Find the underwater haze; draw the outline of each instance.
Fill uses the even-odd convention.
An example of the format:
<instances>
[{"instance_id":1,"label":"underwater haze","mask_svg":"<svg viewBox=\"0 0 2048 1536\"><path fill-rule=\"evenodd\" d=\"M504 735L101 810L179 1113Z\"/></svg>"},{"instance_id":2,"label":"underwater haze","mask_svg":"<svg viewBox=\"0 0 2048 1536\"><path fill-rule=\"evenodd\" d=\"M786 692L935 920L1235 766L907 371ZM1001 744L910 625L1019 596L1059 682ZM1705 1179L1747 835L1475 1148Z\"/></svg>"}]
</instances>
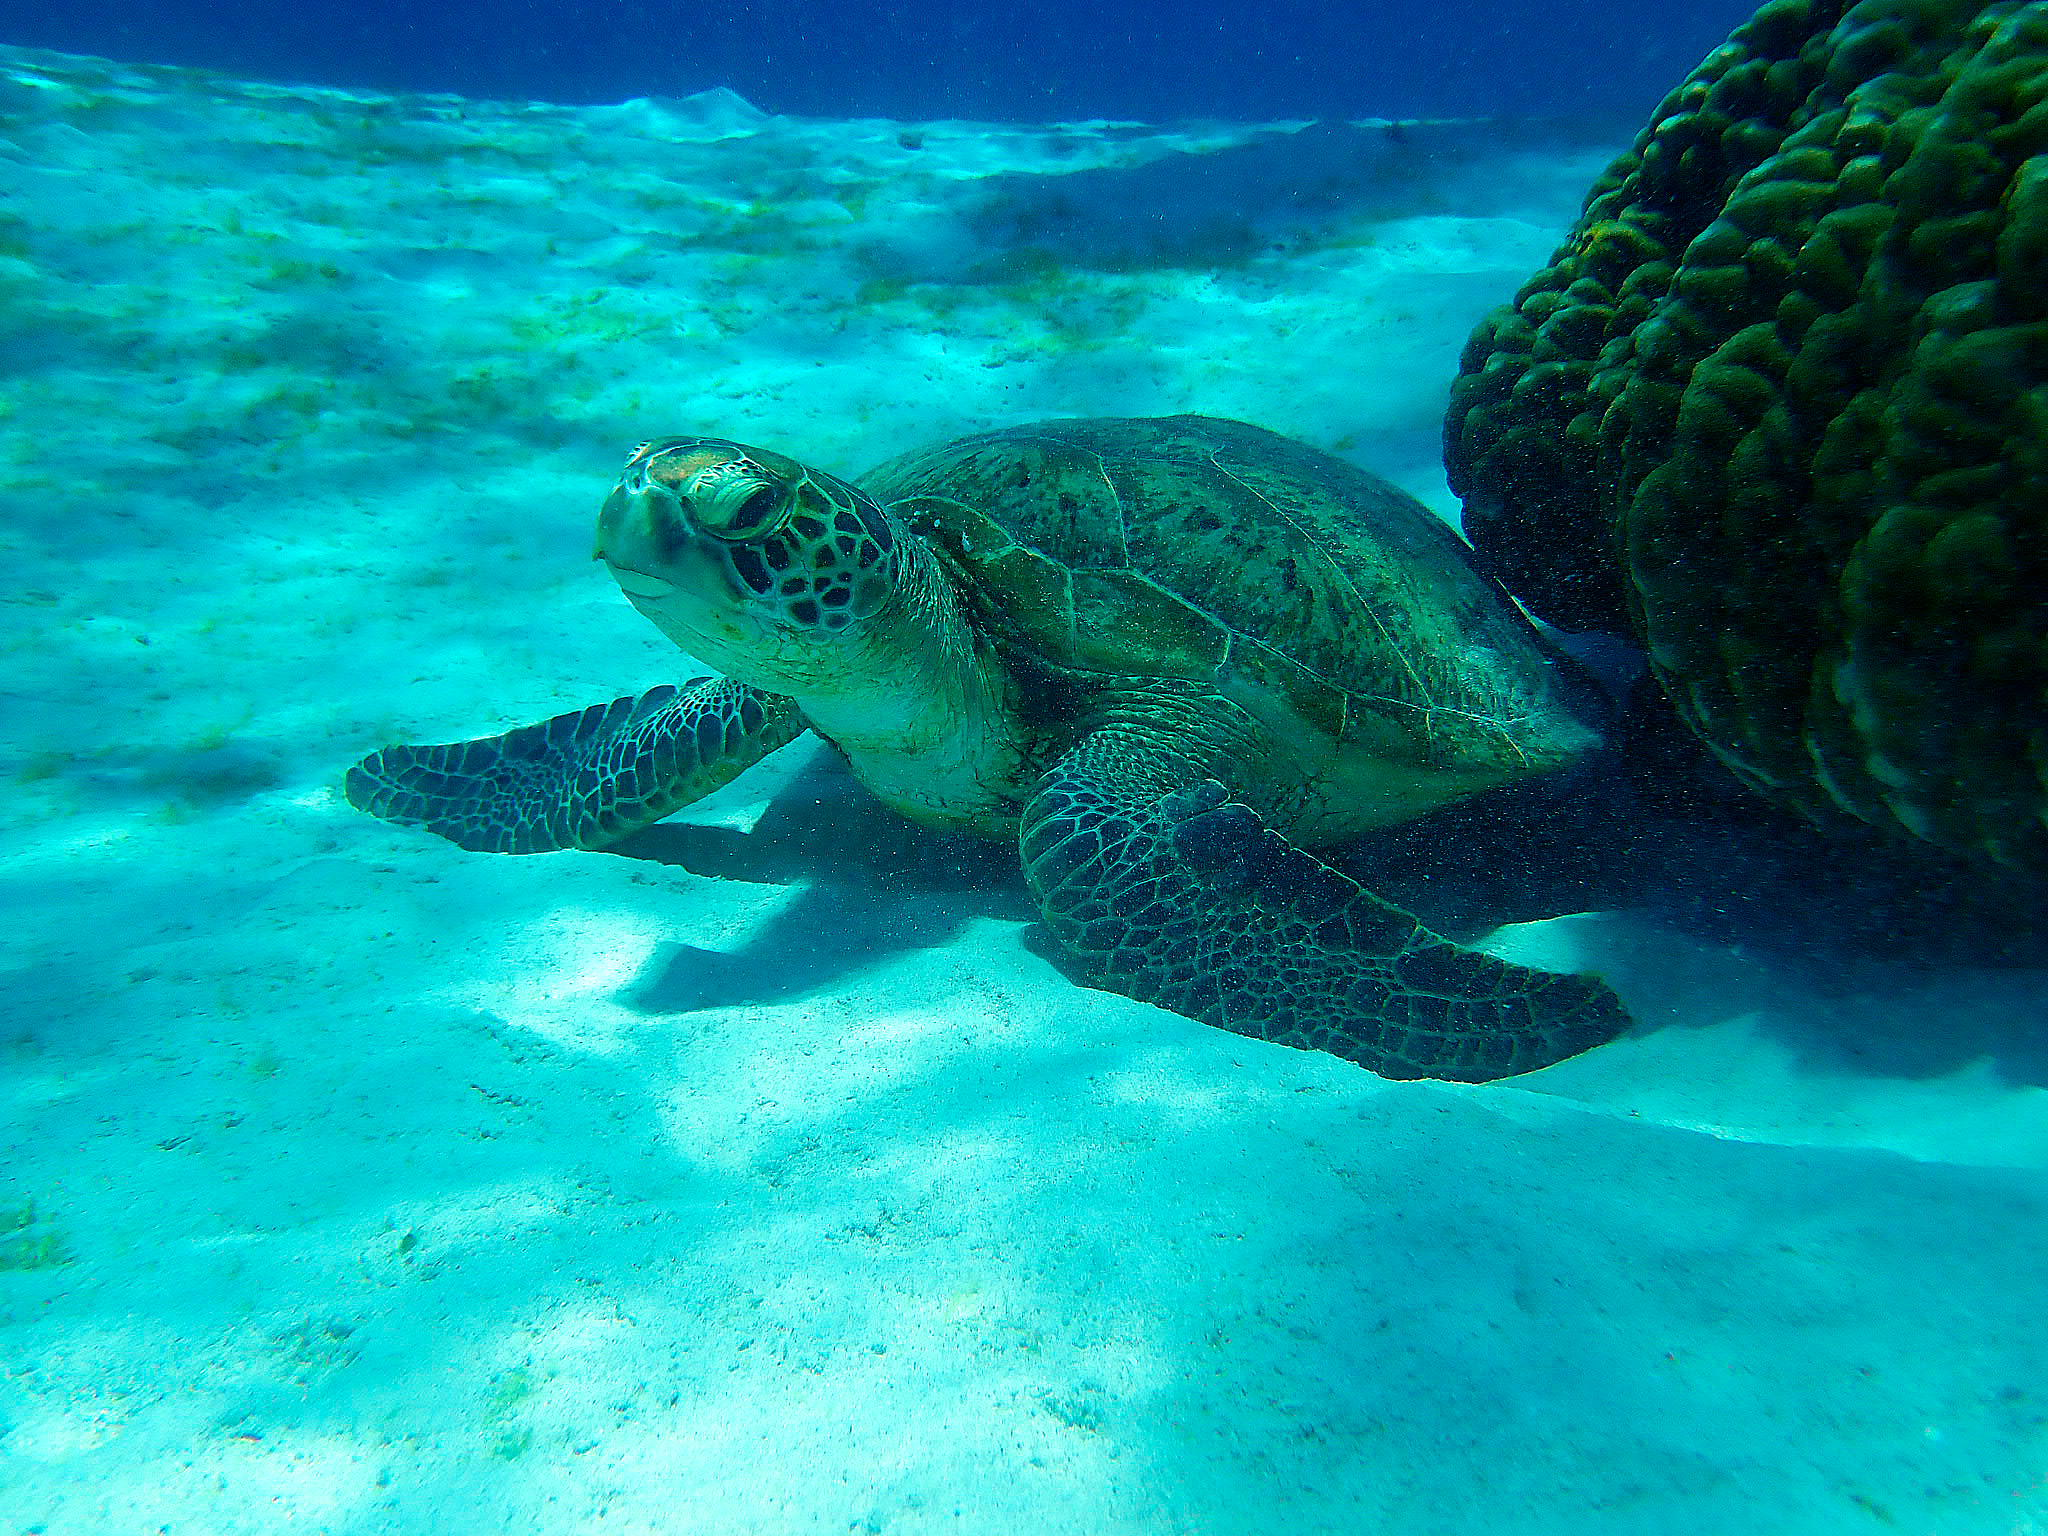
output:
<instances>
[{"instance_id":1,"label":"underwater haze","mask_svg":"<svg viewBox=\"0 0 2048 1536\"><path fill-rule=\"evenodd\" d=\"M56 6L0 3L0 37L17 44L212 69L265 81L574 103L602 103L728 87L769 112L828 117L964 118L1007 122L1578 114L1638 117L1750 11L1740 0L1694 0L1677 7L1624 6L1605 0L1324 3L1320 0L1070 3L1013 7L902 4L883 0L756 0L731 6L615 3L425 6L381 0L322 9L275 0L229 6L75 0Z\"/></svg>"},{"instance_id":2,"label":"underwater haze","mask_svg":"<svg viewBox=\"0 0 2048 1536\"><path fill-rule=\"evenodd\" d=\"M0 8L0 775L0 1536L594 1536L1721 1536L2040 1536L2048 1527L2048 976L2034 907L1919 885L1757 810L1677 808L1615 753L1323 850L1333 865L1482 956L1602 980L1631 1021L1618 1040L1498 1082L1399 1081L1090 985L1034 904L1015 840L932 830L889 808L813 733L611 850L502 857L361 813L343 793L350 765L393 742L462 743L710 671L633 609L591 542L633 445L679 433L737 438L851 480L911 448L1063 417L1207 414L1269 427L1412 492L1459 559L1441 429L1467 337L1547 262L1656 101L1744 17L1736 6L1556 4L995 9L97 5ZM1271 894L1295 865L1263 843L1215 878ZM1620 696L1638 663L1618 644L1586 655ZM1495 659L1459 642L1415 662L1464 675ZM1112 648L1153 639L1102 621L1069 627ZM1293 575L1251 598L1285 613ZM945 763L945 734L902 755Z\"/></svg>"}]
</instances>

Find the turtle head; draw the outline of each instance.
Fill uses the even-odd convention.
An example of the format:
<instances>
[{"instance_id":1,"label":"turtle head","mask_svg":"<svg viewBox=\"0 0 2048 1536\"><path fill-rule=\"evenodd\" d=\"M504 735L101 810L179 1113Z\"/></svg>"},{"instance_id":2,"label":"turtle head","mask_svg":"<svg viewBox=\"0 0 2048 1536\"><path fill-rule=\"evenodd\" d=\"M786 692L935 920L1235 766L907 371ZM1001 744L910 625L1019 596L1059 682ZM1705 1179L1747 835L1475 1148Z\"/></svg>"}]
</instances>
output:
<instances>
[{"instance_id":1,"label":"turtle head","mask_svg":"<svg viewBox=\"0 0 2048 1536\"><path fill-rule=\"evenodd\" d=\"M713 437L676 437L644 443L634 450L599 519L595 555L606 563L630 600L674 641L699 659L766 687L790 680L779 673L826 664L848 636L888 608L897 588L898 535L880 506L854 486L775 453Z\"/></svg>"}]
</instances>

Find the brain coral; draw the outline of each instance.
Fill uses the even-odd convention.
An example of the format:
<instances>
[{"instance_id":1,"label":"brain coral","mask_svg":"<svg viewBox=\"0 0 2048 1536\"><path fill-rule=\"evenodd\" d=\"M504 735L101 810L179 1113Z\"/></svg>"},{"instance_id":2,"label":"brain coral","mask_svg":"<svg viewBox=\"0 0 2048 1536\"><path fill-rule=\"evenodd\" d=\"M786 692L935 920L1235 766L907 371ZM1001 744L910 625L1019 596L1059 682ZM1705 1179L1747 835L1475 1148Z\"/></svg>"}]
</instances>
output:
<instances>
[{"instance_id":1,"label":"brain coral","mask_svg":"<svg viewBox=\"0 0 2048 1536\"><path fill-rule=\"evenodd\" d=\"M1961 4L1951 0L1772 0L1665 100L1633 147L1600 177L1564 247L1469 341L1447 421L1447 464L1481 558L1538 613L1563 628L1633 630L1681 719L1750 787L1824 825L1878 827L2034 875L2048 873L2048 45L2048 4Z\"/></svg>"}]
</instances>

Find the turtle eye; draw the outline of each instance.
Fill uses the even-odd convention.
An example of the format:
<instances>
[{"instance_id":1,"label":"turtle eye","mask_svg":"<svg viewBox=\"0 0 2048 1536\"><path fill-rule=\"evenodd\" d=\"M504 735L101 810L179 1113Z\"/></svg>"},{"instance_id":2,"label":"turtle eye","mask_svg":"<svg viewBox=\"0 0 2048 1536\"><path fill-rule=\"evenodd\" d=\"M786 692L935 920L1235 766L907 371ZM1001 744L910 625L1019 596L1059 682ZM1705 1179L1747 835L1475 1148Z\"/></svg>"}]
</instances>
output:
<instances>
[{"instance_id":1,"label":"turtle eye","mask_svg":"<svg viewBox=\"0 0 2048 1536\"><path fill-rule=\"evenodd\" d=\"M687 507L694 522L705 534L724 542L754 541L772 532L787 519L795 501L787 484L743 456L723 455L706 464L701 453L676 454L653 469L651 478L669 485Z\"/></svg>"},{"instance_id":2,"label":"turtle eye","mask_svg":"<svg viewBox=\"0 0 2048 1536\"><path fill-rule=\"evenodd\" d=\"M791 498L778 486L763 484L743 496L700 494L691 498L699 526L710 536L726 543L749 543L759 541L776 530L787 520L791 507Z\"/></svg>"},{"instance_id":3,"label":"turtle eye","mask_svg":"<svg viewBox=\"0 0 2048 1536\"><path fill-rule=\"evenodd\" d=\"M716 531L720 537L731 539L752 539L781 522L786 498L775 486L763 485L746 498L732 513L726 525Z\"/></svg>"}]
</instances>

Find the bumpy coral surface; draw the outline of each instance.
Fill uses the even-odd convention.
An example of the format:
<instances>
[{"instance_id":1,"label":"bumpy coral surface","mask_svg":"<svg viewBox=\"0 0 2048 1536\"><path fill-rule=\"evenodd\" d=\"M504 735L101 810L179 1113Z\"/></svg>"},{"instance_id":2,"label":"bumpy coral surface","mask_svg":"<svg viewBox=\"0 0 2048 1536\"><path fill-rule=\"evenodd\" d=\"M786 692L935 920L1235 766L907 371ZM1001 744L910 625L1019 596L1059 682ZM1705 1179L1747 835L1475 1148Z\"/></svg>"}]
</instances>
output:
<instances>
[{"instance_id":1,"label":"bumpy coral surface","mask_svg":"<svg viewBox=\"0 0 2048 1536\"><path fill-rule=\"evenodd\" d=\"M2048 102L2048 4L1773 0L1666 99L1634 146L1599 179L1568 242L1469 342L1447 426L1448 463L1475 544L1517 595L1562 628L1634 630L1685 723L1751 786L1823 823L1856 820L2034 874L2048 872Z\"/></svg>"}]
</instances>

